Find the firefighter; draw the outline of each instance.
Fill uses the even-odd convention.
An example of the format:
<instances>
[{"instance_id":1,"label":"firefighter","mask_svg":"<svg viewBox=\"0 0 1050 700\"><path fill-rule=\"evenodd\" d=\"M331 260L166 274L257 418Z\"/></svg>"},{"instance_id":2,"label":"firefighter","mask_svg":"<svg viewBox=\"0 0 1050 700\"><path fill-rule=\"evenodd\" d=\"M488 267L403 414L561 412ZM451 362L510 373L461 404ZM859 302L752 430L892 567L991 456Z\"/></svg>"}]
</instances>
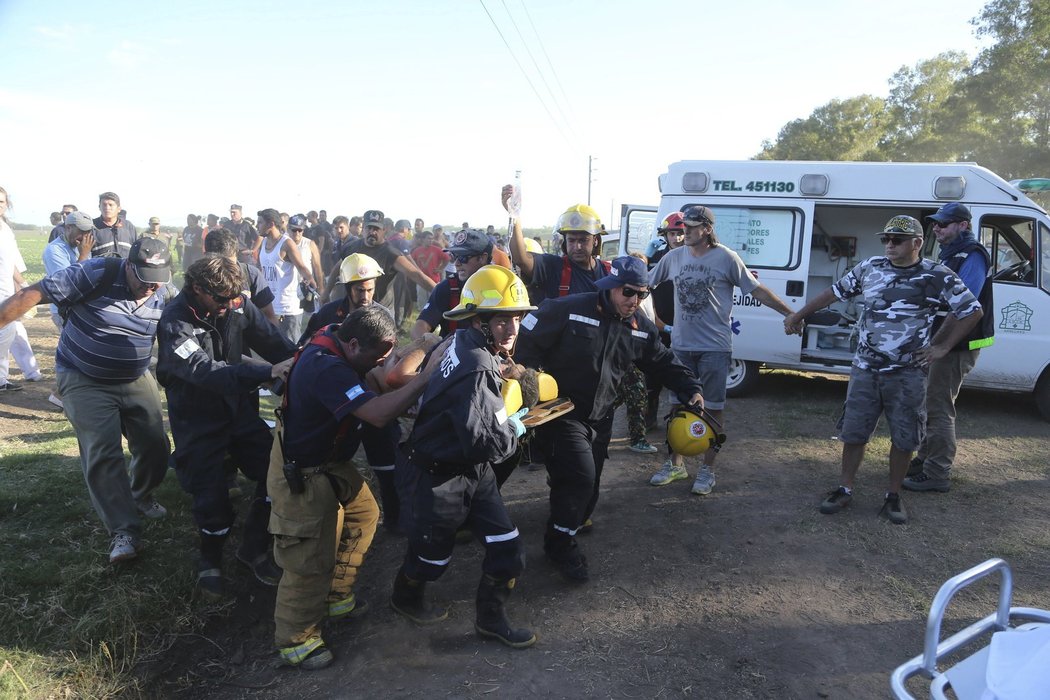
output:
<instances>
[{"instance_id":1,"label":"firefighter","mask_svg":"<svg viewBox=\"0 0 1050 700\"><path fill-rule=\"evenodd\" d=\"M238 560L252 569L259 581L275 587L281 574L270 557L269 514L265 480L272 438L269 428L259 416L257 394L260 385L284 374L295 349L244 295L245 282L238 262L220 256L208 256L195 261L186 272L183 290L165 309L159 323L157 378L166 391L169 419L175 444L174 461L179 483L193 498L193 515L200 534L200 558L197 585L199 595L212 600L223 597L221 566L223 546L235 518L223 465L226 454L256 485L254 498L245 522L242 542L236 554ZM245 360L250 349L266 361Z\"/></svg>"},{"instance_id":2,"label":"firefighter","mask_svg":"<svg viewBox=\"0 0 1050 700\"><path fill-rule=\"evenodd\" d=\"M362 423L381 427L394 420L418 398L437 362L431 362L402 388L377 396L363 380L367 372L384 362L394 348L397 333L392 316L375 306L354 310L339 326L331 325L315 335L301 351L288 376L266 483L274 505L269 526L275 537L275 561L284 569L275 604L275 642L283 663L308 670L326 667L334 658L321 637L321 622L348 617L362 606L353 593L353 585L376 530L379 513L374 497L350 458L358 447Z\"/></svg>"},{"instance_id":3,"label":"firefighter","mask_svg":"<svg viewBox=\"0 0 1050 700\"><path fill-rule=\"evenodd\" d=\"M590 517L597 502L602 469L608 454L614 399L626 373L635 366L658 379L660 383L674 391L685 406L702 406L701 388L696 379L660 341L655 324L638 311L640 301L649 295L648 278L645 263L629 255L612 260L610 275L597 280L598 291L545 300L537 310L524 317L516 359L526 367L541 368L556 379L561 395L572 400L576 408L564 417L536 428L535 443L549 474L551 511L544 537L545 552L564 577L573 584L587 582L589 574L585 557L579 550L575 535Z\"/></svg>"},{"instance_id":4,"label":"firefighter","mask_svg":"<svg viewBox=\"0 0 1050 700\"><path fill-rule=\"evenodd\" d=\"M462 286L469 277L482 267L493 262L493 244L482 231L474 229L466 229L455 234L453 246L446 250L452 257L452 261L455 266L455 274L447 277L435 286L419 314L418 318L411 331L412 338L417 339L441 326L441 337L446 337L457 329L456 321L444 318L443 314L459 305Z\"/></svg>"},{"instance_id":5,"label":"firefighter","mask_svg":"<svg viewBox=\"0 0 1050 700\"><path fill-rule=\"evenodd\" d=\"M534 645L536 637L530 630L513 628L503 609L524 566L524 547L499 492L493 465L505 461L516 452L518 439L526 433L520 418L527 408L510 415L501 393L505 378L523 378L524 369L510 359L523 313L532 309L525 286L514 273L496 264L480 268L464 284L459 304L443 316L460 324L441 360L441 370L433 374L424 393L410 440L409 463L415 477L412 526L405 560L395 579L390 606L408 619L423 624L445 620L448 611L428 604L424 595L425 582L437 580L449 566L458 527L465 522L485 548L481 579L477 590L475 631L517 649Z\"/></svg>"}]
</instances>

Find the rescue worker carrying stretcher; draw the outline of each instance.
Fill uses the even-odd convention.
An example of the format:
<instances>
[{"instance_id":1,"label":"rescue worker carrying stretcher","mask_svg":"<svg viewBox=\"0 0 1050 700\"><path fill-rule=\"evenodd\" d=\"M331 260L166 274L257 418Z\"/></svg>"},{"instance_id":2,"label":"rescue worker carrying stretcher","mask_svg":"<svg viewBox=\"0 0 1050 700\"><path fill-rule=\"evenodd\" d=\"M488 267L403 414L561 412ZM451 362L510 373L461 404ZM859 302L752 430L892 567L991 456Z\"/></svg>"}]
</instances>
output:
<instances>
[{"instance_id":1,"label":"rescue worker carrying stretcher","mask_svg":"<svg viewBox=\"0 0 1050 700\"><path fill-rule=\"evenodd\" d=\"M483 266L464 283L460 303L443 316L460 324L442 357L440 370L432 375L424 393L410 439L411 451L408 460L414 476L412 529L404 562L396 577L390 604L394 610L416 623L425 624L446 619L448 610L430 606L424 598L425 582L438 579L450 563L457 529L465 523L486 549L477 593L475 630L482 636L493 638L517 649L533 646L537 637L528 629L515 629L508 621L503 608L524 566L524 547L499 492L493 465L510 459L526 429L520 419L529 408L525 407L509 416L501 391L506 377L520 380L522 385L536 384L535 372L528 378L525 369L511 360L523 312L536 309L529 304L527 289L514 273L498 265Z\"/></svg>"},{"instance_id":2,"label":"rescue worker carrying stretcher","mask_svg":"<svg viewBox=\"0 0 1050 700\"><path fill-rule=\"evenodd\" d=\"M587 563L576 542L576 533L596 508L603 465L608 456L614 399L627 371L636 366L676 393L682 405L702 407L701 387L693 374L660 342L655 324L638 311L640 300L649 295L647 267L637 258L627 256L613 259L610 274L596 282L599 291L546 300L523 319L516 357L525 366L542 370L554 376L561 395L575 403L575 409L564 417L536 428L535 446L549 473L551 511L544 537L545 553L567 580L578 584L589 579Z\"/></svg>"},{"instance_id":3,"label":"rescue worker carrying stretcher","mask_svg":"<svg viewBox=\"0 0 1050 700\"><path fill-rule=\"evenodd\" d=\"M284 569L275 604L275 641L283 663L310 670L325 667L334 659L321 638L320 626L323 620L344 618L364 608L352 592L357 573L375 534L379 513L374 497L350 458L358 447L363 422L380 428L394 420L413 403L426 386L426 379L439 363L432 361L403 388L378 396L363 382L367 372L384 361L395 347L396 331L392 317L379 307L367 307L353 311L340 325L323 328L301 351L289 372L266 482L274 505L269 528L275 537L275 559Z\"/></svg>"},{"instance_id":4,"label":"rescue worker carrying stretcher","mask_svg":"<svg viewBox=\"0 0 1050 700\"><path fill-rule=\"evenodd\" d=\"M245 522L237 559L252 569L259 581L275 587L281 574L271 559L271 540L266 528L271 513L266 491L266 474L272 438L269 428L259 416L257 390L261 384L285 375L295 349L244 295L245 282L238 262L211 254L194 262L186 272L183 291L165 307L159 323L157 378L166 391L170 424L175 443L175 470L182 488L193 497L193 516L201 537L197 591L213 601L223 596L221 564L224 543L235 518L223 462L228 453L245 475L256 482L255 494ZM247 358L250 349L264 360Z\"/></svg>"}]
</instances>

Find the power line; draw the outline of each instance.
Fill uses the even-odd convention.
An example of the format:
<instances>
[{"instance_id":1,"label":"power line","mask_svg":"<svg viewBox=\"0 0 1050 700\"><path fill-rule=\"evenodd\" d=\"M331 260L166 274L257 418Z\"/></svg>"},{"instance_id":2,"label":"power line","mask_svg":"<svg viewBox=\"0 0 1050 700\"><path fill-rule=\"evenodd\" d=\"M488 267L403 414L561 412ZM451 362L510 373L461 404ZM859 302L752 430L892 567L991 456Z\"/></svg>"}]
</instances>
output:
<instances>
[{"instance_id":1,"label":"power line","mask_svg":"<svg viewBox=\"0 0 1050 700\"><path fill-rule=\"evenodd\" d=\"M544 85L562 119L571 133L574 139L579 140L578 134L572 123L561 106L557 97L544 76L544 72L540 67L530 49L528 44L512 14L507 6L506 0L500 0L508 16L540 79Z\"/></svg>"},{"instance_id":2,"label":"power line","mask_svg":"<svg viewBox=\"0 0 1050 700\"><path fill-rule=\"evenodd\" d=\"M490 21L500 37L515 63L518 67L526 81L562 137L570 147L578 148L566 134L554 116L538 91L507 41L505 37L485 5L484 0L479 0Z\"/></svg>"},{"instance_id":3,"label":"power line","mask_svg":"<svg viewBox=\"0 0 1050 700\"><path fill-rule=\"evenodd\" d=\"M561 94L570 116L575 120L575 114L570 101L561 83L560 79L548 54L541 36L536 28L526 5L525 0L520 0L520 3L528 20L542 52Z\"/></svg>"}]
</instances>

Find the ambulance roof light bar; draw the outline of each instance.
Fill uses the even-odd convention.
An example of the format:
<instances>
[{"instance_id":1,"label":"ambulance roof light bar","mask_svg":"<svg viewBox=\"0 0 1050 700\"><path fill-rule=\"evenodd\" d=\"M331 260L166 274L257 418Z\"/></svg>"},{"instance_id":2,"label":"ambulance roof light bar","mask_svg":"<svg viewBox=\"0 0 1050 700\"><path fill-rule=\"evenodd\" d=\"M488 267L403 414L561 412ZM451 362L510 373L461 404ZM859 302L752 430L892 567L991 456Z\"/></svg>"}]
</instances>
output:
<instances>
[{"instance_id":1,"label":"ambulance roof light bar","mask_svg":"<svg viewBox=\"0 0 1050 700\"><path fill-rule=\"evenodd\" d=\"M709 175L704 172L686 172L682 178L682 190L685 192L691 192L700 193L705 192L708 188L710 181Z\"/></svg>"}]
</instances>

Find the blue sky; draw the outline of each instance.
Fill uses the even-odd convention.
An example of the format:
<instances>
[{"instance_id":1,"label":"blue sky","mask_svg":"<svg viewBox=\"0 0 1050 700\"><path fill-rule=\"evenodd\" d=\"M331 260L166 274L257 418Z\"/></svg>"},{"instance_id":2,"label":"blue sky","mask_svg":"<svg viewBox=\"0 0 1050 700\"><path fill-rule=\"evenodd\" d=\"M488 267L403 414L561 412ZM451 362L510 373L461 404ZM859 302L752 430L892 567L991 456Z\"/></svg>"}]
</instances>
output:
<instances>
[{"instance_id":1,"label":"blue sky","mask_svg":"<svg viewBox=\"0 0 1050 700\"><path fill-rule=\"evenodd\" d=\"M885 96L894 70L953 48L974 57L980 46L970 23L985 3L972 0L783 3L767 1L726 3L668 0L521 0L222 2L79 2L0 0L0 57L7 69L0 85L0 128L4 134L0 181L16 204L11 219L44 225L49 213L68 201L96 214L98 192L116 190L136 226L156 214L166 223L182 225L188 212L225 214L231 201L243 204L247 213L271 206L293 213L325 207L332 216L379 208L395 219L422 217L430 224L505 224L499 187L522 169L524 225L550 225L564 208L587 198L587 156L596 156L592 204L613 226L621 203L656 203L658 177L670 162L692 158L748 158L789 121L832 99L867 93ZM517 58L546 102L539 100L513 58Z\"/></svg>"}]
</instances>

